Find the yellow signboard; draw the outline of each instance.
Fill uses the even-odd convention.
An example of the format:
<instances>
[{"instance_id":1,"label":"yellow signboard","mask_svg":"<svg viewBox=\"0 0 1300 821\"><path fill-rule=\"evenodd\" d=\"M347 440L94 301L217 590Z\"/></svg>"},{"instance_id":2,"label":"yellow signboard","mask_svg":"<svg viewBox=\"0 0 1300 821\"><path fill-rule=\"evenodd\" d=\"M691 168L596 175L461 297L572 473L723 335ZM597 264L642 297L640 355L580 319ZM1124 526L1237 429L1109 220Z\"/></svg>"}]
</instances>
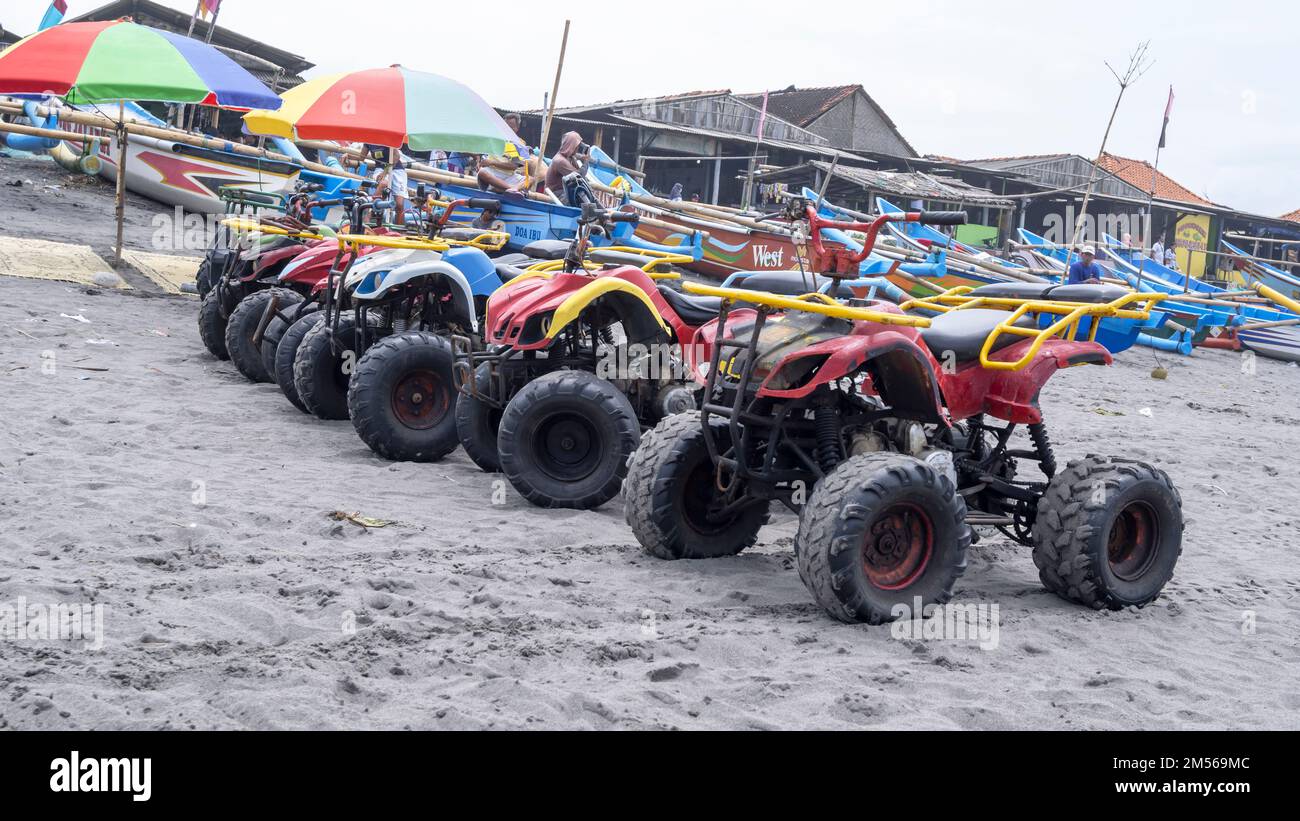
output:
<instances>
[{"instance_id":1,"label":"yellow signboard","mask_svg":"<svg viewBox=\"0 0 1300 821\"><path fill-rule=\"evenodd\" d=\"M1205 275L1207 255L1210 235L1210 215L1186 215L1178 222L1175 231L1175 254L1180 271L1192 277L1200 278Z\"/></svg>"}]
</instances>

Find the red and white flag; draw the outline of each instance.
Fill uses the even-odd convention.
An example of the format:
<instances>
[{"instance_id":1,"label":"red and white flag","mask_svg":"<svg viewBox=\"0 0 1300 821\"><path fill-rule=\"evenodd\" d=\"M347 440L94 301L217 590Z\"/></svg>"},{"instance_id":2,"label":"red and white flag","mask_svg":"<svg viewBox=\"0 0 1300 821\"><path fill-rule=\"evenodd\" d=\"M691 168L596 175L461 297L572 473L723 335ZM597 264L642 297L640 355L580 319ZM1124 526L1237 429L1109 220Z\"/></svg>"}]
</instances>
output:
<instances>
[{"instance_id":1,"label":"red and white flag","mask_svg":"<svg viewBox=\"0 0 1300 821\"><path fill-rule=\"evenodd\" d=\"M1159 141L1159 148L1163 149L1166 145L1167 130L1171 116L1174 99L1174 92L1172 86L1170 86L1169 94L1166 108L1164 113L1163 120L1162 129Z\"/></svg>"}]
</instances>

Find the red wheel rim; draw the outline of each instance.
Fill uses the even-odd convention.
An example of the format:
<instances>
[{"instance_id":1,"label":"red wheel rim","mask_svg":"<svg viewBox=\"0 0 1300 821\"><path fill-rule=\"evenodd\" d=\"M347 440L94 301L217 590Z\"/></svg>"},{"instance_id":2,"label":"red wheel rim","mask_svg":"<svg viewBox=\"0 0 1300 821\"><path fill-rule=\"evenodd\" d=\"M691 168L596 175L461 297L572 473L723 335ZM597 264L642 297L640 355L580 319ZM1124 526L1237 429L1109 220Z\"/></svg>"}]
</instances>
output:
<instances>
[{"instance_id":1,"label":"red wheel rim","mask_svg":"<svg viewBox=\"0 0 1300 821\"><path fill-rule=\"evenodd\" d=\"M1158 553L1159 543L1158 519L1155 511L1148 503L1141 501L1132 501L1122 508L1111 526L1107 539L1107 559L1112 574L1125 581L1133 581L1141 577L1150 567Z\"/></svg>"},{"instance_id":2,"label":"red wheel rim","mask_svg":"<svg viewBox=\"0 0 1300 821\"><path fill-rule=\"evenodd\" d=\"M404 374L394 387L392 401L394 415L406 427L417 430L425 430L433 427L445 416L450 406L449 394L441 375L429 370L419 370Z\"/></svg>"},{"instance_id":3,"label":"red wheel rim","mask_svg":"<svg viewBox=\"0 0 1300 821\"><path fill-rule=\"evenodd\" d=\"M898 590L908 587L923 574L933 553L934 531L929 516L920 508L910 503L897 503L886 509L873 519L867 530L862 555L864 572L872 585L882 590Z\"/></svg>"}]
</instances>

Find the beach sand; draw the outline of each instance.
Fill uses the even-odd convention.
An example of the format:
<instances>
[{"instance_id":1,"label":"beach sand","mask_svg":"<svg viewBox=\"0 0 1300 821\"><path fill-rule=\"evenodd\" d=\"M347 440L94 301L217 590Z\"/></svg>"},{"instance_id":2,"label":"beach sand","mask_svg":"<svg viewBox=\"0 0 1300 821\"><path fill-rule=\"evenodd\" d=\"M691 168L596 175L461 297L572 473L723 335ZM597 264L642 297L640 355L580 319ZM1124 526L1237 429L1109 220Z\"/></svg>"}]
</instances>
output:
<instances>
[{"instance_id":1,"label":"beach sand","mask_svg":"<svg viewBox=\"0 0 1300 821\"><path fill-rule=\"evenodd\" d=\"M824 616L800 583L792 562L793 515L777 513L755 548L728 560L668 563L646 557L622 520L621 499L591 513L531 508L497 477L479 473L461 452L434 465L388 464L370 453L347 422L323 422L297 412L272 385L254 385L202 350L193 298L96 290L55 282L0 279L0 603L102 603L106 641L97 652L67 641L0 641L0 729L578 728L1062 728L1123 729L1300 728L1300 576L1296 569L1300 369L1260 358L1250 373L1239 354L1200 350L1192 359L1160 355L1169 379L1153 380L1154 353L1137 347L1110 368L1078 368L1055 376L1041 398L1061 462L1088 452L1146 458L1169 472L1182 493L1187 524L1182 559L1162 598L1141 611L1092 612L1043 591L1027 549L985 530L956 589L956 602L999 605L999 641L987 651L973 641L894 639L890 627L845 626ZM395 521L380 530L330 518L335 510Z\"/></svg>"}]
</instances>

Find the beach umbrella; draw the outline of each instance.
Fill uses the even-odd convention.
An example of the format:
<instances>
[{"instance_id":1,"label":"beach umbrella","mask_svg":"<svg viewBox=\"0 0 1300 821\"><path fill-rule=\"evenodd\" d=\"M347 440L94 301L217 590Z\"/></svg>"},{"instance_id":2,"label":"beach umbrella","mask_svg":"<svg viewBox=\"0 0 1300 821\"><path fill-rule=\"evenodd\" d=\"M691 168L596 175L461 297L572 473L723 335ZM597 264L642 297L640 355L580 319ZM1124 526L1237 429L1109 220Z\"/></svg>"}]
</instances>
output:
<instances>
[{"instance_id":1,"label":"beach umbrella","mask_svg":"<svg viewBox=\"0 0 1300 821\"><path fill-rule=\"evenodd\" d=\"M281 101L272 91L215 47L185 36L140 25L124 20L60 24L25 38L0 54L0 94L35 96L56 95L73 104L118 103L117 244L115 264L120 263L125 194L126 130L125 101L145 101L200 104L242 110L279 107Z\"/></svg>"},{"instance_id":2,"label":"beach umbrella","mask_svg":"<svg viewBox=\"0 0 1300 821\"><path fill-rule=\"evenodd\" d=\"M330 140L358 142L421 151L437 149L483 154L503 154L508 143L523 149L521 140L488 103L464 84L439 75L396 67L356 71L315 78L285 92L281 97L283 104L277 111L251 111L244 117L247 128L251 133L303 140Z\"/></svg>"}]
</instances>

